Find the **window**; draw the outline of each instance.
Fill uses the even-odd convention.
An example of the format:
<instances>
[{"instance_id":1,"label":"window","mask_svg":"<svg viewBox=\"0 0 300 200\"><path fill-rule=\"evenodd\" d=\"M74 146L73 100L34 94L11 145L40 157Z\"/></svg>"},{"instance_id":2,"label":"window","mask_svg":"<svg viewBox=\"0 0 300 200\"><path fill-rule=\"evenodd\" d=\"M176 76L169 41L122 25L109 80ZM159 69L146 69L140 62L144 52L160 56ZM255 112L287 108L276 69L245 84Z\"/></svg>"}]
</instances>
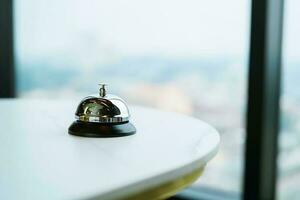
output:
<instances>
[{"instance_id":1,"label":"window","mask_svg":"<svg viewBox=\"0 0 300 200\"><path fill-rule=\"evenodd\" d=\"M63 98L82 97L97 90L98 81L107 82L111 91L123 97L131 104L139 104L182 113L193 116L208 122L218 129L222 136L221 150L211 165L207 167L207 172L194 186L201 186L212 187L228 191L240 192L243 154L245 104L249 29L249 0L209 1L200 0L177 1L172 0L162 1L140 1L136 0L124 1L89 1L57 0L53 1L39 0L16 1L15 7L16 19L16 39L18 94L23 98Z\"/></svg>"},{"instance_id":2,"label":"window","mask_svg":"<svg viewBox=\"0 0 300 200\"><path fill-rule=\"evenodd\" d=\"M279 140L280 148L279 160L278 165L279 165L278 194L279 199L298 199L300 195L299 187L300 181L300 162L299 158L300 146L300 114L299 110L300 106L300 95L298 87L299 81L298 83L300 71L300 49L297 42L300 31L300 26L297 21L300 17L300 2L295 0L287 0L285 3L284 29L283 46L283 68L282 85L281 108L281 131Z\"/></svg>"}]
</instances>

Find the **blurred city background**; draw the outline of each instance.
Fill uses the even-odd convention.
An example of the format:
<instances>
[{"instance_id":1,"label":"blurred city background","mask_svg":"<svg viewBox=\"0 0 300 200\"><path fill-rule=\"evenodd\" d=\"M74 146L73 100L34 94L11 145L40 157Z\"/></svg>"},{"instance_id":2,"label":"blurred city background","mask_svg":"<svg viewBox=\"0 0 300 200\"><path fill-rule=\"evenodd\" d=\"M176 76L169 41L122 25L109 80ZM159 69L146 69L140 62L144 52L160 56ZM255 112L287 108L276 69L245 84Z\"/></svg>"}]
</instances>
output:
<instances>
[{"instance_id":1,"label":"blurred city background","mask_svg":"<svg viewBox=\"0 0 300 200\"><path fill-rule=\"evenodd\" d=\"M134 0L124 1L118 0L106 1L92 0L88 1L76 0L15 0L15 37L18 97L23 98L68 99L80 98L97 91L99 82L109 83L109 91L122 97L130 104L143 105L190 115L212 124L221 134L222 139L221 148L217 156L209 166L203 177L194 186L202 186L237 193L241 192L245 131L245 115L247 87L248 51L250 20L250 1L246 0L211 1L197 0L180 1L176 0L158 0L146 1ZM300 25L296 22L300 17L300 2L296 0L287 0L285 3L283 57L283 80L281 104L281 123L278 192L279 199L296 199L300 194L300 92L298 88L300 71L300 49L297 41L300 31Z\"/></svg>"}]
</instances>

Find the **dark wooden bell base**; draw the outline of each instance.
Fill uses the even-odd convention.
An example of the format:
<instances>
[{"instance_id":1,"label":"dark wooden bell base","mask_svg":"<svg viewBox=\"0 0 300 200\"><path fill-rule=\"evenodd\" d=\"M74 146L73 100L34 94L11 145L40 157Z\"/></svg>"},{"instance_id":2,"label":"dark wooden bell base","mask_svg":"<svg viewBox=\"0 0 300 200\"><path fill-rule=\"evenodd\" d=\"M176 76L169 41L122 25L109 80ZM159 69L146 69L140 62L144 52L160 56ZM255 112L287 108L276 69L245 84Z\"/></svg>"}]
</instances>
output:
<instances>
[{"instance_id":1,"label":"dark wooden bell base","mask_svg":"<svg viewBox=\"0 0 300 200\"><path fill-rule=\"evenodd\" d=\"M90 122L74 121L71 125L68 130L69 134L78 136L87 137L120 137L132 135L136 133L136 130L134 126L130 122L116 123L94 123Z\"/></svg>"}]
</instances>

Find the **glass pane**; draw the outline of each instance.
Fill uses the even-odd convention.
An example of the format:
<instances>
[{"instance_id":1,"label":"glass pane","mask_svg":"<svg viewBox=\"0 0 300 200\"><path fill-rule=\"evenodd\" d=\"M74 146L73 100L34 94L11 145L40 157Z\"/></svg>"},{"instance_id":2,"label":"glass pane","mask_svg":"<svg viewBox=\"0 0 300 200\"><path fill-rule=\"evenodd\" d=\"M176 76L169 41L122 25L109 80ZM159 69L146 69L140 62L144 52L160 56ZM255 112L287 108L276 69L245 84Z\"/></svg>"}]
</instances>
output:
<instances>
[{"instance_id":1,"label":"glass pane","mask_svg":"<svg viewBox=\"0 0 300 200\"><path fill-rule=\"evenodd\" d=\"M287 0L285 3L284 29L283 46L283 82L281 102L281 127L280 142L279 173L278 185L279 189L278 194L278 199L286 199L288 200L299 199L300 193L299 187L300 183L300 108L300 92L299 88L300 64L300 49L298 40L300 31L300 25L298 21L300 18L300 1L296 0Z\"/></svg>"},{"instance_id":2,"label":"glass pane","mask_svg":"<svg viewBox=\"0 0 300 200\"><path fill-rule=\"evenodd\" d=\"M185 1L173 0L156 0L148 1L134 0L124 1L114 0L108 1L92 0L88 1L72 0L16 0L15 5L16 27L15 27L18 82L18 93L21 98L80 98L96 91L98 82L105 82L109 84L110 91L121 96L131 104L136 104L153 107L160 109L178 112L201 119L213 125L221 133L222 141L219 153L207 168L206 172L196 185L238 192L240 188L244 137L244 119L249 28L249 0L208 1L204 0L189 0Z\"/></svg>"}]
</instances>

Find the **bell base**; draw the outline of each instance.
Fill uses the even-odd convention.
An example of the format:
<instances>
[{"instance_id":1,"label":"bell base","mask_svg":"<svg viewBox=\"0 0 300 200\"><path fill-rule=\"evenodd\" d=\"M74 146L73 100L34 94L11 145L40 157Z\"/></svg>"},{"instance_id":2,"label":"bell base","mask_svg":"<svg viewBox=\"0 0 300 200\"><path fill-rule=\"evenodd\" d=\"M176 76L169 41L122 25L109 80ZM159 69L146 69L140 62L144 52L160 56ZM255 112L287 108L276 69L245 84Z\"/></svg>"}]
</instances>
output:
<instances>
[{"instance_id":1,"label":"bell base","mask_svg":"<svg viewBox=\"0 0 300 200\"><path fill-rule=\"evenodd\" d=\"M68 130L68 133L72 135L86 137L120 137L132 135L136 133L136 130L134 126L130 122L116 123L94 123L90 122L74 121L71 125Z\"/></svg>"}]
</instances>

